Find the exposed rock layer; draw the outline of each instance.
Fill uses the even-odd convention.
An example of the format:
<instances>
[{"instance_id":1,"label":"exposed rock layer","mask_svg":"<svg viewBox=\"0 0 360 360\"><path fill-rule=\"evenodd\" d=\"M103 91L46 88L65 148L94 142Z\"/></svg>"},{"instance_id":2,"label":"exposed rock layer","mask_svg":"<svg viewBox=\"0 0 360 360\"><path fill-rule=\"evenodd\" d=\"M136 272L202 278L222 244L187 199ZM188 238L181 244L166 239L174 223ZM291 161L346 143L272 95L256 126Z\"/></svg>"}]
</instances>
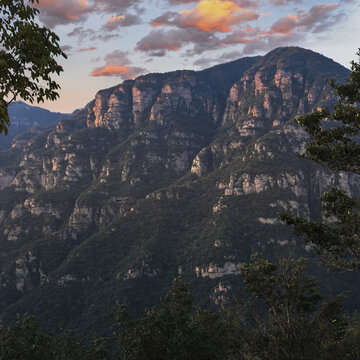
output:
<instances>
[{"instance_id":1,"label":"exposed rock layer","mask_svg":"<svg viewBox=\"0 0 360 360\"><path fill-rule=\"evenodd\" d=\"M312 52L297 48L281 48L263 57L246 58L199 72L181 71L164 74L149 74L102 91L81 111L69 119L62 119L56 127L27 136L5 156L0 151L0 247L0 312L6 320L16 312L28 310L31 304L45 304L36 313L51 324L59 320L77 327L81 318L104 323L106 314L99 321L97 309L109 309L122 302L131 302L140 292L143 296L136 310L153 303L158 294L168 287L173 276L182 275L200 289L203 281L213 281L213 288L206 298L223 307L230 292L238 290L237 269L252 251L288 246L293 240L290 229L277 221L278 212L284 210L305 216L316 216L317 199L333 182L355 195L360 189L358 178L344 174L330 176L322 169L295 157L294 152L300 151L307 135L291 121L295 115L332 105L333 99L323 79L329 76L343 81L348 71L330 60ZM55 307L52 300L55 295L58 299ZM300 245L296 251L304 251Z\"/></svg>"}]
</instances>

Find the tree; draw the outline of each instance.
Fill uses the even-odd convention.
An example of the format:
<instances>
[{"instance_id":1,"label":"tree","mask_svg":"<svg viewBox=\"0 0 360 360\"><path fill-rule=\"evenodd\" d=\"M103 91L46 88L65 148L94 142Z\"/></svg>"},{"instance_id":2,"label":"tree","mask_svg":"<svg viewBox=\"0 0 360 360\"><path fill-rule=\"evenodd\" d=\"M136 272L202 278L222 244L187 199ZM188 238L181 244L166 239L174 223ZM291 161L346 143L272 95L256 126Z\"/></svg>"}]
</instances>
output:
<instances>
[{"instance_id":1,"label":"tree","mask_svg":"<svg viewBox=\"0 0 360 360\"><path fill-rule=\"evenodd\" d=\"M52 79L52 73L59 75L64 69L57 63L56 58L60 56L66 58L65 53L60 49L58 36L47 28L36 23L36 15L40 11L33 6L40 0L28 0L29 4L25 4L25 0L0 0L0 132L7 134L10 123L8 113L8 106L19 97L26 101L35 102L41 102L45 100L56 100L59 95L56 90L61 87Z\"/></svg>"},{"instance_id":2,"label":"tree","mask_svg":"<svg viewBox=\"0 0 360 360\"><path fill-rule=\"evenodd\" d=\"M124 305L118 308L115 313L120 349L118 358L122 360L207 360L226 359L228 354L232 351L233 345L226 321L220 318L218 314L207 310L199 309L196 313L194 307L194 300L187 285L180 279L175 279L172 288L162 301L160 307L145 311L143 316L136 320L132 320Z\"/></svg>"},{"instance_id":3,"label":"tree","mask_svg":"<svg viewBox=\"0 0 360 360\"><path fill-rule=\"evenodd\" d=\"M342 84L337 84L332 80L327 80L333 90L337 100L332 112L326 109L296 117L296 122L303 127L311 136L311 140L306 144L304 152L300 156L318 163L333 173L343 171L360 175L360 64L353 61L349 78ZM358 200L349 196L345 191L335 185L331 190L323 194L321 200L322 221L314 221L299 217L292 216L288 214L281 214L280 219L293 226L296 235L305 235L305 242L311 245L328 266L334 269L360 270L360 204ZM356 54L360 56L360 51Z\"/></svg>"},{"instance_id":4,"label":"tree","mask_svg":"<svg viewBox=\"0 0 360 360\"><path fill-rule=\"evenodd\" d=\"M92 344L88 345L84 345L68 331L63 331L60 335L56 336L49 332L41 330L39 323L32 317L26 315L22 317L18 317L16 324L6 327L0 326L0 359L3 360L105 360L109 359L107 343L104 339L99 339L95 338Z\"/></svg>"},{"instance_id":5,"label":"tree","mask_svg":"<svg viewBox=\"0 0 360 360\"><path fill-rule=\"evenodd\" d=\"M243 264L240 270L247 290L250 296L247 306L240 306L237 313L239 323L243 324L244 344L243 359L264 360L311 360L316 359L331 360L347 358L347 354L352 355L351 346L356 342L351 338L345 345L344 338L348 324L342 314L341 295L328 301L323 301L314 279L306 274L306 259L280 259L278 266L263 258L258 254L253 254L250 263Z\"/></svg>"}]
</instances>

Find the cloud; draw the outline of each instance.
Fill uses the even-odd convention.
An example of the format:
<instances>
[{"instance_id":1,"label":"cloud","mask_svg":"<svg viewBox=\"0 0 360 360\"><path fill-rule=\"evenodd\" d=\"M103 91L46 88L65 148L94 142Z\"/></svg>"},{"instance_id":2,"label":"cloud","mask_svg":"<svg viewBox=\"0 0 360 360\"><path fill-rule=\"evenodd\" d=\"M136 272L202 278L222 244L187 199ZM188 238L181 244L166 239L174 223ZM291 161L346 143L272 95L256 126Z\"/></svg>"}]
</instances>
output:
<instances>
[{"instance_id":1,"label":"cloud","mask_svg":"<svg viewBox=\"0 0 360 360\"><path fill-rule=\"evenodd\" d=\"M76 51L78 52L84 52L93 51L97 50L97 47L90 47L86 48L81 48Z\"/></svg>"},{"instance_id":2,"label":"cloud","mask_svg":"<svg viewBox=\"0 0 360 360\"><path fill-rule=\"evenodd\" d=\"M135 7L143 1L140 0L95 0L94 3L94 7L96 12L101 12L110 14L114 14L122 12L130 8L131 7Z\"/></svg>"},{"instance_id":3,"label":"cloud","mask_svg":"<svg viewBox=\"0 0 360 360\"><path fill-rule=\"evenodd\" d=\"M255 38L250 42L245 45L242 51L243 55L244 56L248 55L259 54L259 52L267 52L272 50L278 47L287 46L291 46L305 40L303 33L292 33L287 35L281 36L276 36L267 34L265 35L260 35Z\"/></svg>"},{"instance_id":4,"label":"cloud","mask_svg":"<svg viewBox=\"0 0 360 360\"><path fill-rule=\"evenodd\" d=\"M295 14L289 14L276 21L271 27L269 31L258 31L257 35L254 33L253 39L244 45L243 51L243 55L248 55L261 52L266 52L272 50L277 47L298 44L306 41L308 33L309 34L319 33L326 30L344 16L343 12L333 14L334 10L338 9L338 3L332 4L318 4L311 7L309 11L300 10Z\"/></svg>"},{"instance_id":5,"label":"cloud","mask_svg":"<svg viewBox=\"0 0 360 360\"><path fill-rule=\"evenodd\" d=\"M230 61L238 59L243 56L243 52L238 50L233 50L235 51L228 52L224 52L221 56L214 58L206 58L202 57L196 60L193 64L193 65L198 66L202 69L209 67L209 66L214 64L223 63L225 59L225 61Z\"/></svg>"},{"instance_id":6,"label":"cloud","mask_svg":"<svg viewBox=\"0 0 360 360\"><path fill-rule=\"evenodd\" d=\"M168 30L160 29L153 30L137 43L136 50L147 52L152 56L165 56L167 51L177 51L188 45L193 45L193 49L188 49L186 54L189 56L196 54L200 54L208 50L219 48L235 44L243 44L250 41L250 32L246 29L254 29L249 26L241 29L238 27L245 22L255 20L261 15L256 11L245 10L238 5L242 1L231 0L199 0L193 9L180 12L169 11L154 19L152 22L152 27L168 26L172 26L177 28ZM248 0L243 0L242 3L248 3ZM251 4L258 3L254 0ZM235 31L232 27L236 27Z\"/></svg>"},{"instance_id":7,"label":"cloud","mask_svg":"<svg viewBox=\"0 0 360 360\"><path fill-rule=\"evenodd\" d=\"M228 45L245 44L251 42L252 40L257 34L261 32L262 31L258 28L253 28L249 26L245 28L236 30L230 34L228 34L225 38L220 41L224 45Z\"/></svg>"},{"instance_id":8,"label":"cloud","mask_svg":"<svg viewBox=\"0 0 360 360\"><path fill-rule=\"evenodd\" d=\"M201 0L168 0L168 3L171 5L179 5L198 2Z\"/></svg>"},{"instance_id":9,"label":"cloud","mask_svg":"<svg viewBox=\"0 0 360 360\"><path fill-rule=\"evenodd\" d=\"M40 20L48 27L52 28L58 25L65 25L71 23L80 23L85 21L91 13L119 14L119 13L124 12L130 8L135 9L139 14L143 10L137 6L141 3L141 0L40 0L39 4L33 5L40 9Z\"/></svg>"},{"instance_id":10,"label":"cloud","mask_svg":"<svg viewBox=\"0 0 360 360\"><path fill-rule=\"evenodd\" d=\"M218 62L218 59L210 58L206 58L202 57L194 61L193 65L196 66L200 67L200 69L204 69L208 67L212 64Z\"/></svg>"},{"instance_id":11,"label":"cloud","mask_svg":"<svg viewBox=\"0 0 360 360\"><path fill-rule=\"evenodd\" d=\"M121 76L129 72L129 67L118 65L106 65L103 67L99 68L95 68L91 74L91 76L95 77L102 76L117 76L121 75Z\"/></svg>"},{"instance_id":12,"label":"cloud","mask_svg":"<svg viewBox=\"0 0 360 360\"><path fill-rule=\"evenodd\" d=\"M241 7L252 8L257 8L259 4L259 0L233 0L234 3ZM192 3L198 3L202 1L203 0L168 0L168 3L171 5L180 5ZM278 0L280 1L282 0Z\"/></svg>"},{"instance_id":13,"label":"cloud","mask_svg":"<svg viewBox=\"0 0 360 360\"><path fill-rule=\"evenodd\" d=\"M314 6L307 12L304 10L299 10L296 15L292 14L289 14L281 18L274 23L268 33L271 34L285 35L293 33L295 31L309 31L317 29L318 32L320 28L323 30L327 29L326 23L331 15L332 11L338 8L339 4L337 2L332 4L318 4Z\"/></svg>"},{"instance_id":14,"label":"cloud","mask_svg":"<svg viewBox=\"0 0 360 360\"><path fill-rule=\"evenodd\" d=\"M94 42L98 40L105 42L110 40L114 38L119 36L115 34L110 34L107 32L96 31L92 29L79 26L81 27L75 27L72 31L67 34L70 37L76 37L78 40L78 44L79 46L85 42L89 40L89 41Z\"/></svg>"},{"instance_id":15,"label":"cloud","mask_svg":"<svg viewBox=\"0 0 360 360\"><path fill-rule=\"evenodd\" d=\"M123 15L113 16L109 18L105 25L103 25L102 30L111 32L121 27L127 27L139 24L142 22L140 17L136 15L130 14L126 14L126 13Z\"/></svg>"},{"instance_id":16,"label":"cloud","mask_svg":"<svg viewBox=\"0 0 360 360\"><path fill-rule=\"evenodd\" d=\"M86 0L41 0L39 3L34 5L35 7L39 8L40 12L39 18L48 27L52 28L58 25L63 25L75 22L80 22L85 21L88 15L92 10L92 8Z\"/></svg>"},{"instance_id":17,"label":"cloud","mask_svg":"<svg viewBox=\"0 0 360 360\"><path fill-rule=\"evenodd\" d=\"M182 12L167 12L152 21L152 25L157 27L137 43L136 50L146 52L151 56L165 56L168 51L178 51L186 48L185 55L190 57L214 50L242 44L242 55L252 54L261 51L267 51L279 46L292 45L299 42L305 43L308 35L323 32L327 30L341 20L344 15L344 11L335 11L340 8L338 3L328 4L318 4L313 6L308 10L298 10L293 14L289 14L278 19L267 29L245 25L241 25L244 19L252 19L260 15L256 12L237 12L238 6L235 0L200 0L193 10ZM213 4L222 3L219 9L215 7L210 10L206 5L203 12L200 4ZM195 65L203 66L212 62L212 58L209 57L199 61ZM176 29L157 28L160 26L172 26ZM226 19L222 17L225 13L230 15ZM211 11L215 11L215 15L211 18ZM221 8L226 12L220 12Z\"/></svg>"},{"instance_id":18,"label":"cloud","mask_svg":"<svg viewBox=\"0 0 360 360\"><path fill-rule=\"evenodd\" d=\"M291 4L292 3L301 3L304 1L302 0L269 0L270 3L277 6L286 6Z\"/></svg>"},{"instance_id":19,"label":"cloud","mask_svg":"<svg viewBox=\"0 0 360 360\"><path fill-rule=\"evenodd\" d=\"M236 60L242 57L242 52L238 50L233 50L235 51L226 52L222 54L220 58L226 60L231 61Z\"/></svg>"},{"instance_id":20,"label":"cloud","mask_svg":"<svg viewBox=\"0 0 360 360\"><path fill-rule=\"evenodd\" d=\"M89 76L95 77L102 76L116 76L120 77L124 79L134 78L145 72L146 70L142 68L132 66L130 61L126 52L119 51L115 51L106 55L104 59L105 61L105 65L101 67L96 67Z\"/></svg>"},{"instance_id":21,"label":"cloud","mask_svg":"<svg viewBox=\"0 0 360 360\"><path fill-rule=\"evenodd\" d=\"M72 52L71 51L73 47L70 45L62 45L61 48L62 51L66 53Z\"/></svg>"},{"instance_id":22,"label":"cloud","mask_svg":"<svg viewBox=\"0 0 360 360\"><path fill-rule=\"evenodd\" d=\"M179 13L173 12L168 12L153 20L152 26L171 25L183 28L194 27L206 32L231 32L232 30L231 26L238 25L242 23L242 22L255 20L260 16L257 11L245 10L238 5L235 0L201 0L193 10L184 10Z\"/></svg>"},{"instance_id":23,"label":"cloud","mask_svg":"<svg viewBox=\"0 0 360 360\"><path fill-rule=\"evenodd\" d=\"M76 27L72 29L72 31L67 34L69 37L73 37L86 38L90 37L96 34L96 33L93 29L81 27L80 25L80 27Z\"/></svg>"},{"instance_id":24,"label":"cloud","mask_svg":"<svg viewBox=\"0 0 360 360\"><path fill-rule=\"evenodd\" d=\"M202 43L207 49L212 46L213 43L218 41L213 34L198 30L197 28L191 28L187 29L176 29L166 30L160 29L152 30L149 34L144 37L137 43L136 50L147 52L153 56L165 56L166 51L178 51L186 45L192 43Z\"/></svg>"}]
</instances>

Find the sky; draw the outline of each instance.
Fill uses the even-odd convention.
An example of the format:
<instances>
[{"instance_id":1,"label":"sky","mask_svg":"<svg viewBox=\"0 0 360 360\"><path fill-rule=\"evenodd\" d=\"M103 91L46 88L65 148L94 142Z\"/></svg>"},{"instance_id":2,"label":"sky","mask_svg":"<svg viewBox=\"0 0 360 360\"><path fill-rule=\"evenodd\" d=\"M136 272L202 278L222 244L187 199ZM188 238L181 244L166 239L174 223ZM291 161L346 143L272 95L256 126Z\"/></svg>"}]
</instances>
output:
<instances>
[{"instance_id":1,"label":"sky","mask_svg":"<svg viewBox=\"0 0 360 360\"><path fill-rule=\"evenodd\" d=\"M221 63L247 56L263 55L279 46L299 46L313 50L333 59L348 68L351 60L357 60L356 53L360 47L360 0L325 0L321 2L305 0L105 0L39 0L38 7L40 11L38 19L41 23L54 31L60 38L60 45L69 58L58 60L65 70L60 76L53 78L61 85L60 98L56 101L39 105L52 111L69 112L84 107L95 95L98 90L117 85L126 79L131 79L150 72L165 72L182 69L200 70Z\"/></svg>"}]
</instances>

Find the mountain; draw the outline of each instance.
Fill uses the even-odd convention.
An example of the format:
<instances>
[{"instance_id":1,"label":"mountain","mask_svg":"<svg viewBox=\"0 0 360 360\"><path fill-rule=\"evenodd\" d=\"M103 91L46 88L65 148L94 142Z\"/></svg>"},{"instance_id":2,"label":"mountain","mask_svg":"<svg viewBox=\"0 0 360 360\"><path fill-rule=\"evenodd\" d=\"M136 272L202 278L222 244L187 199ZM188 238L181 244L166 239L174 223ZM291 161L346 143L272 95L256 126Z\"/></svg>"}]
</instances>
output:
<instances>
[{"instance_id":1,"label":"mountain","mask_svg":"<svg viewBox=\"0 0 360 360\"><path fill-rule=\"evenodd\" d=\"M277 48L264 56L244 58L197 72L188 70L145 75L97 93L95 99L74 116L61 119L56 127L48 128L14 144L12 149L0 152L0 315L7 322L17 313L26 311L36 315L46 326L61 323L83 333L91 328L103 334L110 331L109 311L119 303L129 303L131 312L137 314L166 292L175 276L182 275L190 284L200 305L224 306L233 293L243 295L237 267L256 250L272 257L290 253L312 255L293 235L289 227L277 221L278 213L284 210L304 216L317 217L319 195L334 182L356 195L360 193L359 177L342 174L329 174L321 167L295 156L308 137L293 121L294 116L319 108L332 106L334 98L324 78L332 78L342 82L350 72L332 60L311 51L295 47ZM359 280L350 275L345 278L330 277L313 267L323 277L322 286L327 291L352 288L355 295L359 293Z\"/></svg>"},{"instance_id":2,"label":"mountain","mask_svg":"<svg viewBox=\"0 0 360 360\"><path fill-rule=\"evenodd\" d=\"M47 110L40 107L32 106L28 105L21 101L16 101L9 106L9 116L11 124L8 135L6 136L1 136L0 151L8 149L11 147L13 139L18 135L30 129L32 134L41 132L43 128L56 125L62 118L68 117L72 114L66 114ZM27 135L23 138L31 137L31 134Z\"/></svg>"}]
</instances>

